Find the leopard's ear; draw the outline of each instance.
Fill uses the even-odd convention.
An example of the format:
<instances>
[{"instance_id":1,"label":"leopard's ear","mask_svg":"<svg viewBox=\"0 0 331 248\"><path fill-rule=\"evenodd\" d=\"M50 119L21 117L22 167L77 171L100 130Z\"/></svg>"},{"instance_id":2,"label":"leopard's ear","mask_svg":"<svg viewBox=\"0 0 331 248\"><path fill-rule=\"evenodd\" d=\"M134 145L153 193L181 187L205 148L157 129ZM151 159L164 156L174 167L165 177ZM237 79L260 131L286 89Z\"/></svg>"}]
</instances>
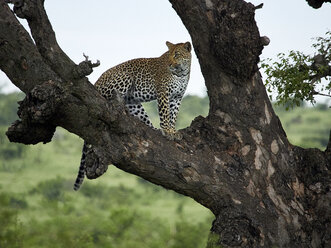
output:
<instances>
[{"instance_id":1,"label":"leopard's ear","mask_svg":"<svg viewBox=\"0 0 331 248\"><path fill-rule=\"evenodd\" d=\"M192 49L190 42L187 42L184 44L184 48L189 52L191 52L191 47Z\"/></svg>"},{"instance_id":2,"label":"leopard's ear","mask_svg":"<svg viewBox=\"0 0 331 248\"><path fill-rule=\"evenodd\" d=\"M171 43L172 42L166 41L166 44L169 50L175 45Z\"/></svg>"}]
</instances>

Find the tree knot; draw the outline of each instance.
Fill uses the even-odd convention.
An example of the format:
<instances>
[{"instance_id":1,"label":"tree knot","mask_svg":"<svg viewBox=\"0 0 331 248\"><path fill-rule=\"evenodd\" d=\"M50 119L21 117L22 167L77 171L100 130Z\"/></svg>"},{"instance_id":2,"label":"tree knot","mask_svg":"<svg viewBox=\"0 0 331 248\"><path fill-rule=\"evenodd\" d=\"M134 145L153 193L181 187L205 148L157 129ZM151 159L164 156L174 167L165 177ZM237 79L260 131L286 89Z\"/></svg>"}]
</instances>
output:
<instances>
[{"instance_id":1,"label":"tree knot","mask_svg":"<svg viewBox=\"0 0 331 248\"><path fill-rule=\"evenodd\" d=\"M93 72L93 68L98 66L100 65L100 61L98 59L96 63L92 63L88 56L84 54L83 55L85 58L85 60L80 63L75 67L73 71L73 75L75 79L79 79L91 74Z\"/></svg>"},{"instance_id":2,"label":"tree knot","mask_svg":"<svg viewBox=\"0 0 331 248\"><path fill-rule=\"evenodd\" d=\"M211 230L213 233L218 234L220 238L219 241L220 244L224 244L233 247L254 247L258 244L260 244L261 238L261 233L259 229L246 217L235 212L234 208L232 209L228 209L228 213L226 215L222 214L217 216L215 222L214 220L213 226Z\"/></svg>"},{"instance_id":3,"label":"tree knot","mask_svg":"<svg viewBox=\"0 0 331 248\"><path fill-rule=\"evenodd\" d=\"M42 84L38 85L32 89L30 93L27 95L23 101L19 102L19 107L18 114L22 121L26 121L29 123L38 123L43 124L48 122L52 118L56 117L56 112L57 108L62 101L64 93L62 89L54 81L50 80Z\"/></svg>"},{"instance_id":4,"label":"tree knot","mask_svg":"<svg viewBox=\"0 0 331 248\"><path fill-rule=\"evenodd\" d=\"M61 104L63 97L63 91L56 82L49 80L33 88L25 98L23 101L19 102L19 107L18 114L21 119L14 122L9 128L6 134L11 142L17 142L27 144L35 144L41 142L45 143L50 142L55 131L56 126L50 123L51 119L55 119L57 115L56 116L57 107Z\"/></svg>"}]
</instances>

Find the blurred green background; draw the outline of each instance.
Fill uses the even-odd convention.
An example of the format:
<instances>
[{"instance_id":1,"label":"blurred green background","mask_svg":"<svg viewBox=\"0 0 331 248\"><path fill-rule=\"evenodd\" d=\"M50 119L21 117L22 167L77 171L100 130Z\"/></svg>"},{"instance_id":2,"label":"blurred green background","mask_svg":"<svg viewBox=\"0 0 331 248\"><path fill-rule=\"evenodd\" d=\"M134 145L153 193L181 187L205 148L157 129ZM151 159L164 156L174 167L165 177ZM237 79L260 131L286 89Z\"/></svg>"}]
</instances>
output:
<instances>
[{"instance_id":1,"label":"blurred green background","mask_svg":"<svg viewBox=\"0 0 331 248\"><path fill-rule=\"evenodd\" d=\"M9 142L5 134L8 127L17 117L17 102L25 96L19 92L10 94L0 94L0 247L62 247L159 248L201 248L205 246L213 218L211 212L189 198L164 189L135 176L128 174L110 166L106 174L96 180L85 180L80 191L74 192L72 188L77 173L81 155L82 139L58 127L52 142L44 145L27 146ZM331 125L331 111L326 104L319 104L314 107L300 107L286 112L284 107L275 107L291 142L302 147L314 147L325 150ZM186 96L183 101L178 120L178 128L187 127L198 114L205 116L208 112L208 97L200 98L196 96ZM155 103L144 105L154 123L158 121Z\"/></svg>"}]
</instances>

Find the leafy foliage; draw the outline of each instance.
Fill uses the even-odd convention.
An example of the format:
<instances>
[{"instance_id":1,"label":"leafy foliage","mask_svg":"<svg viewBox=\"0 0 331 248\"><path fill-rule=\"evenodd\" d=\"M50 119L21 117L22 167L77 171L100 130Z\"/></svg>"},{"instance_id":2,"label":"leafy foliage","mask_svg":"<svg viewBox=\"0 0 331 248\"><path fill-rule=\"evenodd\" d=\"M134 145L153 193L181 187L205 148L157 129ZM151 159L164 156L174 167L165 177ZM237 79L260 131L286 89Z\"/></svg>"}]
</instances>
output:
<instances>
[{"instance_id":1,"label":"leafy foliage","mask_svg":"<svg viewBox=\"0 0 331 248\"><path fill-rule=\"evenodd\" d=\"M39 193L48 201L63 201L64 181L64 179L59 177L57 177L57 178L41 182L34 188L29 192L33 194L35 193Z\"/></svg>"},{"instance_id":2,"label":"leafy foliage","mask_svg":"<svg viewBox=\"0 0 331 248\"><path fill-rule=\"evenodd\" d=\"M330 31L326 33L326 37L321 37L315 38L316 42L312 45L317 52L312 56L299 51L290 51L288 55L279 52L277 61L273 61L270 58L263 61L261 65L267 75L266 82L266 86L269 93L273 92L273 90L276 90L278 94L276 98L277 103L280 104L287 105L287 109L294 106L299 106L304 100L315 104L315 95L322 95L331 97L331 33ZM272 99L271 94L270 97Z\"/></svg>"},{"instance_id":3,"label":"leafy foliage","mask_svg":"<svg viewBox=\"0 0 331 248\"><path fill-rule=\"evenodd\" d=\"M14 196L14 198L8 194L4 193L0 193L0 227L1 225L0 232L0 247L16 248L22 247L22 234L20 231L21 226L18 220L17 215L17 209L15 205L13 207L13 199L17 199Z\"/></svg>"}]
</instances>

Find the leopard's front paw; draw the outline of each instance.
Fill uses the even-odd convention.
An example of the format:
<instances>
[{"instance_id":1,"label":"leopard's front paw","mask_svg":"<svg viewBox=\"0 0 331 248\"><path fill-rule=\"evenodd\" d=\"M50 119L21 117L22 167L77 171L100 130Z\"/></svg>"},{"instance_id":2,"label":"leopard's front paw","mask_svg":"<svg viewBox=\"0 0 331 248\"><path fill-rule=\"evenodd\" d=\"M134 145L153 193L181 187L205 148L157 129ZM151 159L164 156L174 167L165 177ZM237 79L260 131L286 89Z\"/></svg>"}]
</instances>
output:
<instances>
[{"instance_id":1,"label":"leopard's front paw","mask_svg":"<svg viewBox=\"0 0 331 248\"><path fill-rule=\"evenodd\" d=\"M176 132L175 130L166 131L168 130L162 130L162 134L169 140L180 140L184 137L183 136L180 132Z\"/></svg>"},{"instance_id":2,"label":"leopard's front paw","mask_svg":"<svg viewBox=\"0 0 331 248\"><path fill-rule=\"evenodd\" d=\"M174 140L182 140L183 136L182 133L178 132L174 132L176 133L173 133L173 136Z\"/></svg>"}]
</instances>

